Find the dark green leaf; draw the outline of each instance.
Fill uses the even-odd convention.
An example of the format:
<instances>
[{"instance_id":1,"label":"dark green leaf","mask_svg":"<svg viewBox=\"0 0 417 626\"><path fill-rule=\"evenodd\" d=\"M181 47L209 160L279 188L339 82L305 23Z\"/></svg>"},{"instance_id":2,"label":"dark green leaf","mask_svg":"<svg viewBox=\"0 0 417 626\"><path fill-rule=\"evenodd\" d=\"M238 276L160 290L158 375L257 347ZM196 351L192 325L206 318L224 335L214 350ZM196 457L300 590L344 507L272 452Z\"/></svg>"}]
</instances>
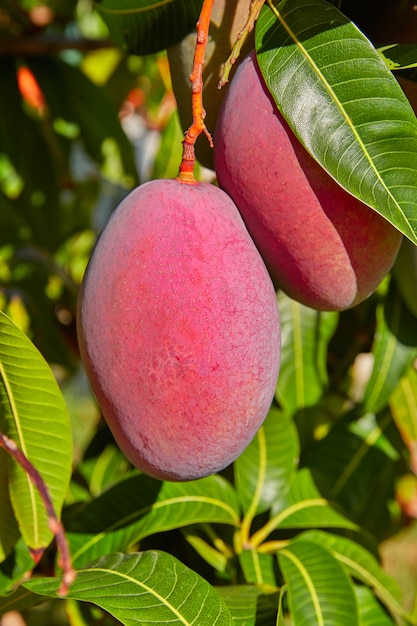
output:
<instances>
[{"instance_id":1,"label":"dark green leaf","mask_svg":"<svg viewBox=\"0 0 417 626\"><path fill-rule=\"evenodd\" d=\"M344 188L376 210L413 241L417 242L416 200L417 166L417 120L412 108L386 64L367 38L337 9L324 0L281 0L272 11L269 5L264 7L257 24L256 45L259 64L267 85L286 120L310 153Z\"/></svg>"},{"instance_id":2,"label":"dark green leaf","mask_svg":"<svg viewBox=\"0 0 417 626\"><path fill-rule=\"evenodd\" d=\"M275 500L280 492L287 489L289 482L298 462L299 448L297 434L294 424L284 413L273 407L270 411L264 423L253 440L235 462L234 467L237 493L243 509L245 513L253 508L252 515L257 514L268 509Z\"/></svg>"},{"instance_id":3,"label":"dark green leaf","mask_svg":"<svg viewBox=\"0 0 417 626\"><path fill-rule=\"evenodd\" d=\"M391 618L368 588L363 586L355 585L355 593L359 609L360 626L393 626L393 622Z\"/></svg>"},{"instance_id":4,"label":"dark green leaf","mask_svg":"<svg viewBox=\"0 0 417 626\"><path fill-rule=\"evenodd\" d=\"M162 50L178 42L195 27L202 4L202 0L171 0L161 2L157 0L100 0L96 4L96 8L108 26L111 37L115 44L120 46L130 54L142 55Z\"/></svg>"},{"instance_id":5,"label":"dark green leaf","mask_svg":"<svg viewBox=\"0 0 417 626\"><path fill-rule=\"evenodd\" d=\"M180 624L190 626L232 626L232 620L229 610L215 589L206 581L168 553L154 551L126 555L120 554L109 555L93 563L88 567L77 572L77 576L69 591L68 597L95 604L108 612L126 626L149 626L157 624ZM60 580L44 578L30 581L23 586L35 593L56 597Z\"/></svg>"},{"instance_id":6,"label":"dark green leaf","mask_svg":"<svg viewBox=\"0 0 417 626\"><path fill-rule=\"evenodd\" d=\"M402 70L417 67L417 44L392 44L390 45L382 46L377 49L382 56L390 70Z\"/></svg>"},{"instance_id":7,"label":"dark green leaf","mask_svg":"<svg viewBox=\"0 0 417 626\"><path fill-rule=\"evenodd\" d=\"M40 473L50 493L57 515L59 516L71 475L72 452L70 422L65 402L50 368L38 351L29 340L4 314L0 312L0 430L12 438ZM9 486L11 499L23 538L31 548L45 548L52 538L44 505L35 487L26 474L14 460L10 459L9 468Z\"/></svg>"},{"instance_id":8,"label":"dark green leaf","mask_svg":"<svg viewBox=\"0 0 417 626\"><path fill-rule=\"evenodd\" d=\"M187 483L161 482L144 475L130 477L114 486L99 497L82 507L76 509L74 517L65 521L74 562L78 567L104 554L125 549L149 535L197 523L212 522L238 526L240 522L239 510L235 492L227 481L216 475Z\"/></svg>"},{"instance_id":9,"label":"dark green leaf","mask_svg":"<svg viewBox=\"0 0 417 626\"><path fill-rule=\"evenodd\" d=\"M396 387L410 364L417 355L417 333L415 319L404 304L393 281L386 300L377 307L376 316L376 329L372 352L374 359L373 371L365 391L364 401L364 412L380 412L386 405L389 397Z\"/></svg>"},{"instance_id":10,"label":"dark green leaf","mask_svg":"<svg viewBox=\"0 0 417 626\"><path fill-rule=\"evenodd\" d=\"M357 604L352 583L340 563L324 548L312 542L302 539L297 539L279 552L278 559L288 586L288 597L290 612L295 626L360 626Z\"/></svg>"},{"instance_id":11,"label":"dark green leaf","mask_svg":"<svg viewBox=\"0 0 417 626\"><path fill-rule=\"evenodd\" d=\"M297 302L280 292L278 298L281 326L281 340L282 344L280 373L277 388L277 399L290 415L306 407L314 406L319 400L328 383L326 364L327 346L335 330L339 314L331 312L320 312L307 307Z\"/></svg>"},{"instance_id":12,"label":"dark green leaf","mask_svg":"<svg viewBox=\"0 0 417 626\"><path fill-rule=\"evenodd\" d=\"M245 585L239 586L224 586L216 588L231 612L233 619L233 626L272 626L275 622L277 611L277 594L275 593L266 595L259 589L253 586Z\"/></svg>"}]
</instances>

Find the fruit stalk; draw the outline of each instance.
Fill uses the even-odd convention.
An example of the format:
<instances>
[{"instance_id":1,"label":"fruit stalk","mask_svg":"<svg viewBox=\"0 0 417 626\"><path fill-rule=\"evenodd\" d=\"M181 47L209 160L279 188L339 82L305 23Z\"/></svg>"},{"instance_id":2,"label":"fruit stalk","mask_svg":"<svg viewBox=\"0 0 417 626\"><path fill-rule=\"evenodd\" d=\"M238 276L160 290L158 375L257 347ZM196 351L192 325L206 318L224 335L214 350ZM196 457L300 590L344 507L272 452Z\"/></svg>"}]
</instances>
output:
<instances>
[{"instance_id":1,"label":"fruit stalk","mask_svg":"<svg viewBox=\"0 0 417 626\"><path fill-rule=\"evenodd\" d=\"M197 35L195 51L192 71L190 77L192 96L192 112L193 122L186 132L183 142L183 151L182 158L177 179L183 182L195 182L194 176L195 154L194 146L197 139L201 133L205 134L209 142L211 147L213 147L213 141L210 133L205 124L205 117L206 113L203 104L203 95L202 97L203 83L202 72L204 63L205 51L208 40L208 36L214 0L204 0L197 25Z\"/></svg>"}]
</instances>

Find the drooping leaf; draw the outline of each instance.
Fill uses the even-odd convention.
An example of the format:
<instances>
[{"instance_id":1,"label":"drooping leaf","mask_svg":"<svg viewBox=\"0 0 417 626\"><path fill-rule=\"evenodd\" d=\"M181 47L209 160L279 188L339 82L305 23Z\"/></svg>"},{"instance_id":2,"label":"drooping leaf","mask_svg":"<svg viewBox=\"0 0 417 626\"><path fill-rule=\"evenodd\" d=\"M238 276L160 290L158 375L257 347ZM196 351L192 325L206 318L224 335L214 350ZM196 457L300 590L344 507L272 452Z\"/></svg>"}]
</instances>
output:
<instances>
[{"instance_id":1,"label":"drooping leaf","mask_svg":"<svg viewBox=\"0 0 417 626\"><path fill-rule=\"evenodd\" d=\"M387 503L394 493L394 464L398 459L398 453L391 444L387 433L392 425L392 419L389 413L385 413L380 416L369 414L349 423L342 422L336 426L319 442L305 453L304 462L311 470L317 483L324 495L340 505L344 510L349 511L349 516L359 524L378 533L383 526L388 514Z\"/></svg>"},{"instance_id":2,"label":"drooping leaf","mask_svg":"<svg viewBox=\"0 0 417 626\"><path fill-rule=\"evenodd\" d=\"M390 616L372 593L368 587L355 585L355 594L359 609L359 626L393 626L393 622Z\"/></svg>"},{"instance_id":3,"label":"drooping leaf","mask_svg":"<svg viewBox=\"0 0 417 626\"><path fill-rule=\"evenodd\" d=\"M410 465L414 472L417 473L417 372L414 366L410 366L406 374L401 380L390 397L389 402L390 409L395 423L402 437L410 452Z\"/></svg>"},{"instance_id":4,"label":"drooping leaf","mask_svg":"<svg viewBox=\"0 0 417 626\"><path fill-rule=\"evenodd\" d=\"M178 42L195 27L203 0L166 0L161 2L156 0L100 0L96 3L96 7L109 29L110 35L115 44L121 47L130 54L142 55L162 50Z\"/></svg>"},{"instance_id":5,"label":"drooping leaf","mask_svg":"<svg viewBox=\"0 0 417 626\"><path fill-rule=\"evenodd\" d=\"M325 548L337 558L349 574L369 587L394 615L401 617L405 617L405 612L400 603L401 593L396 581L383 571L382 565L377 560L374 555L359 544L351 539L333 534L315 530L303 532L303 538L316 543Z\"/></svg>"},{"instance_id":6,"label":"drooping leaf","mask_svg":"<svg viewBox=\"0 0 417 626\"><path fill-rule=\"evenodd\" d=\"M328 382L326 364L327 346L335 330L338 319L338 313L317 311L296 302L280 291L278 298L281 327L281 358L280 373L277 388L277 399L290 415L308 406L314 406L319 400Z\"/></svg>"},{"instance_id":7,"label":"drooping leaf","mask_svg":"<svg viewBox=\"0 0 417 626\"><path fill-rule=\"evenodd\" d=\"M309 152L344 188L380 213L410 239L417 243L416 195L415 191L417 180L417 122L415 114L394 77L377 51L355 25L336 8L324 0L284 0L276 3L274 11L266 4L262 11L256 28L256 47L259 64L267 85L284 117Z\"/></svg>"},{"instance_id":8,"label":"drooping leaf","mask_svg":"<svg viewBox=\"0 0 417 626\"><path fill-rule=\"evenodd\" d=\"M415 319L409 311L401 298L393 280L386 300L377 307L376 316L376 328L372 351L374 358L373 370L366 388L363 402L364 406L364 412L380 412L386 405L389 397L394 390L410 364L417 355L417 333Z\"/></svg>"},{"instance_id":9,"label":"drooping leaf","mask_svg":"<svg viewBox=\"0 0 417 626\"><path fill-rule=\"evenodd\" d=\"M238 526L240 521L239 509L235 492L231 485L221 477L216 475L187 483L160 482L145 475L137 475L120 482L97 498L84 506L76 509L73 517L66 517L66 526L74 563L79 567L93 559L111 552L125 550L130 546L147 536L191 524L210 522Z\"/></svg>"},{"instance_id":10,"label":"drooping leaf","mask_svg":"<svg viewBox=\"0 0 417 626\"><path fill-rule=\"evenodd\" d=\"M277 611L277 605L278 601L276 593L265 595L258 587L247 585L241 585L239 586L222 586L217 588L220 595L223 598L231 613L233 618L233 626L272 626L275 622Z\"/></svg>"},{"instance_id":11,"label":"drooping leaf","mask_svg":"<svg viewBox=\"0 0 417 626\"><path fill-rule=\"evenodd\" d=\"M245 582L261 586L277 587L277 582L274 570L274 557L269 554L261 553L255 550L243 550L239 555L239 561L245 577Z\"/></svg>"},{"instance_id":12,"label":"drooping leaf","mask_svg":"<svg viewBox=\"0 0 417 626\"><path fill-rule=\"evenodd\" d=\"M4 314L0 314L0 430L15 441L18 446L39 472L49 490L56 513L59 517L71 474L72 454L70 422L64 400L51 370L39 352L29 340ZM14 460L9 459L9 488L14 511L24 540L32 548L45 548L52 538L45 509L37 490L26 474Z\"/></svg>"},{"instance_id":13,"label":"drooping leaf","mask_svg":"<svg viewBox=\"0 0 417 626\"><path fill-rule=\"evenodd\" d=\"M273 407L270 411L263 425L247 448L234 463L235 480L237 493L244 512L248 512L252 506L254 515L267 510L275 500L280 491L287 489L289 482L298 462L299 448L297 434L294 424L284 413Z\"/></svg>"},{"instance_id":14,"label":"drooping leaf","mask_svg":"<svg viewBox=\"0 0 417 626\"><path fill-rule=\"evenodd\" d=\"M108 555L77 572L77 576L69 591L68 597L92 603L104 609L126 626L145 626L160 623L194 626L212 625L221 626L232 626L232 620L229 610L217 592L209 583L172 556L163 552L150 551L125 555L119 553ZM23 586L37 594L56 597L59 584L57 579L42 578L31 580Z\"/></svg>"},{"instance_id":15,"label":"drooping leaf","mask_svg":"<svg viewBox=\"0 0 417 626\"><path fill-rule=\"evenodd\" d=\"M274 530L286 528L299 528L326 527L356 529L356 525L332 507L329 501L320 494L313 480L310 472L306 467L297 472L291 483L289 490L282 494L273 510L273 514L268 522L251 536L251 546L257 547L268 538Z\"/></svg>"},{"instance_id":16,"label":"drooping leaf","mask_svg":"<svg viewBox=\"0 0 417 626\"><path fill-rule=\"evenodd\" d=\"M291 617L295 626L326 626L332 624L339 626L359 626L358 608L352 582L339 562L324 548L314 543L300 538L295 540L287 547L281 550L278 555L279 563L288 586L288 599Z\"/></svg>"}]
</instances>

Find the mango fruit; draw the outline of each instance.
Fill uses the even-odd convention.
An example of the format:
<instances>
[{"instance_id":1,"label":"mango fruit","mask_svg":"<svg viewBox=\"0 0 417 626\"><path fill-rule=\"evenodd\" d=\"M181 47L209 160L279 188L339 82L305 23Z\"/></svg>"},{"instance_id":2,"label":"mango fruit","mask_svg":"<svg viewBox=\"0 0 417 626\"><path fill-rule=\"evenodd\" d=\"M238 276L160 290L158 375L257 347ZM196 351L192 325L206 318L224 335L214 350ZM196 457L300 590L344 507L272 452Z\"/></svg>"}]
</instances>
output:
<instances>
[{"instance_id":1,"label":"mango fruit","mask_svg":"<svg viewBox=\"0 0 417 626\"><path fill-rule=\"evenodd\" d=\"M102 412L119 446L132 464L151 476L172 481L192 480L220 471L234 460L251 441L266 416L273 398L278 375L280 354L280 327L276 296L270 276L232 200L220 188L208 183L188 183L168 179L148 181L130 193L115 210L96 244L83 281L78 309L78 333L81 356Z\"/></svg>"},{"instance_id":2,"label":"mango fruit","mask_svg":"<svg viewBox=\"0 0 417 626\"><path fill-rule=\"evenodd\" d=\"M219 184L234 200L268 268L276 286L298 301L317 310L342 310L352 307L365 299L375 290L394 262L402 239L401 234L376 212L345 191L308 153L295 136L280 113L263 80L254 51L242 62L229 86L216 123L214 155L216 172Z\"/></svg>"}]
</instances>

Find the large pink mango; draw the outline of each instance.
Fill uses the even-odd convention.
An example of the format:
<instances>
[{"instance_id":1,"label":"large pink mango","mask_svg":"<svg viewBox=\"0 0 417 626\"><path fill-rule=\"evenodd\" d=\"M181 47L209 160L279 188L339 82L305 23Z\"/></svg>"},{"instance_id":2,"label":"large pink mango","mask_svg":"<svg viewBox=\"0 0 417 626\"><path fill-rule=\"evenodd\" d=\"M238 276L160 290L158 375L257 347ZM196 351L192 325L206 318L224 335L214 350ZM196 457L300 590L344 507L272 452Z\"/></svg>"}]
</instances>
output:
<instances>
[{"instance_id":1,"label":"large pink mango","mask_svg":"<svg viewBox=\"0 0 417 626\"><path fill-rule=\"evenodd\" d=\"M399 232L374 211L343 190L314 160L297 140L277 108L266 87L253 52L240 65L228 89L216 124L215 141L215 166L219 184L234 200L266 264L277 287L282 288L290 296L306 305L319 310L341 310L349 308L365 299L375 290L394 262L402 239Z\"/></svg>"},{"instance_id":2,"label":"large pink mango","mask_svg":"<svg viewBox=\"0 0 417 626\"><path fill-rule=\"evenodd\" d=\"M275 292L267 270L233 202L222 190L208 183L187 184L176 180L157 180L139 186L117 208L97 243L85 275L78 311L78 326L81 355L92 386L107 422L125 456L141 470L158 478L172 480L190 480L217 472L232 462L249 443L264 420L273 398L279 369L280 331Z\"/></svg>"}]
</instances>

